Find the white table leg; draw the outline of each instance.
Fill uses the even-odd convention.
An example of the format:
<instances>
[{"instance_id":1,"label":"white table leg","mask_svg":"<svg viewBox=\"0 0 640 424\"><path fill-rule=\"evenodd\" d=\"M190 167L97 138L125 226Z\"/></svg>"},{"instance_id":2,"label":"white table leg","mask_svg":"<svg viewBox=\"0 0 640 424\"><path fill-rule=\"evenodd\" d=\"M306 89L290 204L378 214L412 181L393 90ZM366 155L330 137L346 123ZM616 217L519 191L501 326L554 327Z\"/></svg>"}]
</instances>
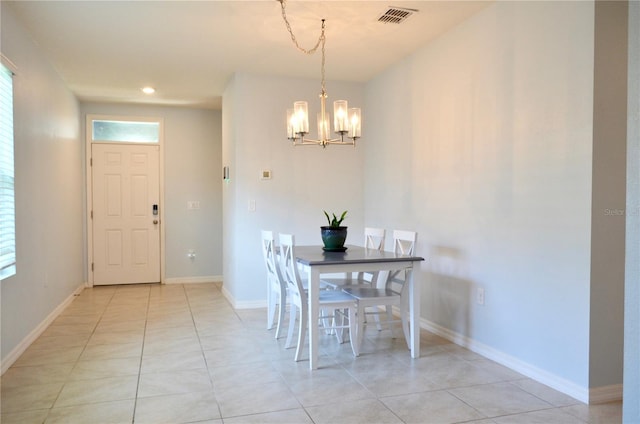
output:
<instances>
[{"instance_id":1,"label":"white table leg","mask_svg":"<svg viewBox=\"0 0 640 424\"><path fill-rule=\"evenodd\" d=\"M414 278L414 273L412 268L408 268L407 273L409 288L410 316L411 354L412 358L419 358L420 356L420 284L416 284Z\"/></svg>"},{"instance_id":2,"label":"white table leg","mask_svg":"<svg viewBox=\"0 0 640 424\"><path fill-rule=\"evenodd\" d=\"M318 368L318 333L319 329L318 325L319 309L319 296L320 274L318 268L311 266L309 269L308 305L309 314L308 318L309 322L309 347L310 369L313 370Z\"/></svg>"}]
</instances>

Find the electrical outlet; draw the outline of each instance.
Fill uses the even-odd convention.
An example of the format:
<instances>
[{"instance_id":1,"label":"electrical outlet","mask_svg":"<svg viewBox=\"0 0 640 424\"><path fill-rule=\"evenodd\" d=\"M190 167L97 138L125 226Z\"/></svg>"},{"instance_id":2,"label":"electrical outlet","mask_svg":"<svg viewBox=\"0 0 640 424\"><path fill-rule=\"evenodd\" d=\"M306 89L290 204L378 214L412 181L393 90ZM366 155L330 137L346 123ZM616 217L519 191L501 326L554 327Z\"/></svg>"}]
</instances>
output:
<instances>
[{"instance_id":1,"label":"electrical outlet","mask_svg":"<svg viewBox=\"0 0 640 424\"><path fill-rule=\"evenodd\" d=\"M484 305L485 301L485 292L484 288L480 287L476 289L478 290L477 291L476 298L477 304L482 305Z\"/></svg>"}]
</instances>

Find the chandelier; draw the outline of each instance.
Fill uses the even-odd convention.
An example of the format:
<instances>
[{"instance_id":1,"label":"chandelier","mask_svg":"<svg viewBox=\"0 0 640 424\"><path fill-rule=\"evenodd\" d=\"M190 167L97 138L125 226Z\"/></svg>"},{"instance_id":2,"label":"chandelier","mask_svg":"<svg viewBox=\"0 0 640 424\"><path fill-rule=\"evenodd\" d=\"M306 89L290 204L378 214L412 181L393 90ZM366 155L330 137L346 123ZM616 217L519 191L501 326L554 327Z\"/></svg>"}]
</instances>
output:
<instances>
[{"instance_id":1,"label":"chandelier","mask_svg":"<svg viewBox=\"0 0 640 424\"><path fill-rule=\"evenodd\" d=\"M315 46L308 50L300 47L286 17L285 6L286 0L278 0L281 4L282 16L292 40L297 49L306 54L313 54L321 45L321 76L320 111L317 116L318 139L313 139L305 137L309 132L308 105L306 101L295 101L293 109L287 109L287 136L294 146L305 145L319 145L325 148L328 144L349 145L355 146L357 139L361 137L361 110L357 108L348 108L347 100L334 100L334 111L333 128L338 137L330 138L330 115L326 110L327 93L325 87L325 19L322 19L321 34Z\"/></svg>"}]
</instances>

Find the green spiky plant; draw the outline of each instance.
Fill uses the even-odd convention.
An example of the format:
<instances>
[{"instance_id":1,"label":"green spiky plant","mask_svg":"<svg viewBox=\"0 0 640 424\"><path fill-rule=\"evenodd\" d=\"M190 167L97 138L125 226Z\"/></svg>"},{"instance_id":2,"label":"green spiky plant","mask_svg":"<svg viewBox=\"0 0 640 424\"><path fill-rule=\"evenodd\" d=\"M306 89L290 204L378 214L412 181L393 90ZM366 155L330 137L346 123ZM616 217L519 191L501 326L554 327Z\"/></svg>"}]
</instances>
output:
<instances>
[{"instance_id":1,"label":"green spiky plant","mask_svg":"<svg viewBox=\"0 0 640 424\"><path fill-rule=\"evenodd\" d=\"M326 211L323 211L326 217L330 227L340 227L347 214L347 213L346 209L341 215L339 219L334 212L332 215L332 219Z\"/></svg>"}]
</instances>

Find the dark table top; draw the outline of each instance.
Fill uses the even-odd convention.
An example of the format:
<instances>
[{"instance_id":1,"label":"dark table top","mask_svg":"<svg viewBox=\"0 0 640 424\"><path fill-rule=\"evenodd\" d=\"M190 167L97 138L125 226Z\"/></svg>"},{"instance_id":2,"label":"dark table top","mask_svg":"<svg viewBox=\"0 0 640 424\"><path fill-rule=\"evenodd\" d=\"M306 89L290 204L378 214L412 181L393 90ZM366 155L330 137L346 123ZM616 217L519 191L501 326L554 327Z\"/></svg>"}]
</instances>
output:
<instances>
[{"instance_id":1,"label":"dark table top","mask_svg":"<svg viewBox=\"0 0 640 424\"><path fill-rule=\"evenodd\" d=\"M330 265L350 263L400 262L413 261L411 262L424 261L424 257L400 255L393 252L381 251L374 249L367 249L360 246L346 245L347 250L343 252L332 252L324 251L321 245L315 246L295 246L295 252L298 262L308 266L315 265Z\"/></svg>"}]
</instances>

